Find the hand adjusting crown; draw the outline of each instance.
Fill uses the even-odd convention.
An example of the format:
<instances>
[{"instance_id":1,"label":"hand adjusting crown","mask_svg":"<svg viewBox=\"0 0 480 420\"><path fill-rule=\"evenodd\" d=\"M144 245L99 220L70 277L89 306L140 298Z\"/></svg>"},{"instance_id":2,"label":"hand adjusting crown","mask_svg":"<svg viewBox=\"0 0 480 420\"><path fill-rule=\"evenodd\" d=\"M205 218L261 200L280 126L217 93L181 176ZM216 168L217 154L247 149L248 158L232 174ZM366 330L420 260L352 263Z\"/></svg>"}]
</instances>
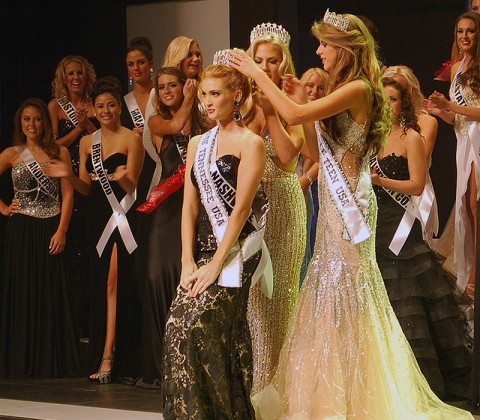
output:
<instances>
[{"instance_id":1,"label":"hand adjusting crown","mask_svg":"<svg viewBox=\"0 0 480 420\"><path fill-rule=\"evenodd\" d=\"M253 28L250 35L250 43L252 44L257 39L264 36L273 35L277 37L287 46L289 46L290 36L287 30L280 25L273 23L267 22L269 23L263 23Z\"/></svg>"},{"instance_id":2,"label":"hand adjusting crown","mask_svg":"<svg viewBox=\"0 0 480 420\"><path fill-rule=\"evenodd\" d=\"M346 32L348 31L349 19L339 14L338 15L334 12L330 12L328 8L324 16L323 21L328 24L332 26L341 31Z\"/></svg>"}]
</instances>

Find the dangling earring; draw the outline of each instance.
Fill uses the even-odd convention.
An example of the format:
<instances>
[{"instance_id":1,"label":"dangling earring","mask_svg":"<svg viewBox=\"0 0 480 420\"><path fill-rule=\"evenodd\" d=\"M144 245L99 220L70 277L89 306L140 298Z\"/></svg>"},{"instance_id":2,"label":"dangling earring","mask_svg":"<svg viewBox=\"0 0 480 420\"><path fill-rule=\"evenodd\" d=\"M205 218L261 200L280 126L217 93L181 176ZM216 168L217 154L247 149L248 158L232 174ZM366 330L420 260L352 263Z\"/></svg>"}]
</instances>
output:
<instances>
[{"instance_id":1,"label":"dangling earring","mask_svg":"<svg viewBox=\"0 0 480 420\"><path fill-rule=\"evenodd\" d=\"M133 79L131 75L129 78L129 85L130 87L133 86Z\"/></svg>"},{"instance_id":2,"label":"dangling earring","mask_svg":"<svg viewBox=\"0 0 480 420\"><path fill-rule=\"evenodd\" d=\"M401 126L399 127L404 127L406 124L406 119L405 115L403 111L402 110L398 118L398 124Z\"/></svg>"},{"instance_id":3,"label":"dangling earring","mask_svg":"<svg viewBox=\"0 0 480 420\"><path fill-rule=\"evenodd\" d=\"M150 79L154 78L153 77L153 68L150 68Z\"/></svg>"},{"instance_id":4,"label":"dangling earring","mask_svg":"<svg viewBox=\"0 0 480 420\"><path fill-rule=\"evenodd\" d=\"M242 118L242 116L238 108L239 104L240 105L239 101L234 101L234 109L232 117L232 120L235 122L239 122Z\"/></svg>"}]
</instances>

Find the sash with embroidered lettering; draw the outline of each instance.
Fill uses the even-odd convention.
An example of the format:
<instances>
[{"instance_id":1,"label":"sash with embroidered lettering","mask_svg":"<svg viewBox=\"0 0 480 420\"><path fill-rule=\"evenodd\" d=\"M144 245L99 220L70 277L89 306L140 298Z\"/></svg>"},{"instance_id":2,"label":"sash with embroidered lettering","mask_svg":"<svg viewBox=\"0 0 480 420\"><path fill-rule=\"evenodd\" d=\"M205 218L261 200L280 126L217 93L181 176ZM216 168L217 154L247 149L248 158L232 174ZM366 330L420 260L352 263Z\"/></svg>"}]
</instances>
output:
<instances>
[{"instance_id":1,"label":"sash with embroidered lettering","mask_svg":"<svg viewBox=\"0 0 480 420\"><path fill-rule=\"evenodd\" d=\"M371 234L370 230L365 220L362 210L368 206L368 193L370 186L369 170L365 170L369 160L365 158L360 175L355 194L352 193L343 173L331 152L330 148L322 136L320 126L317 120L315 124L317 134L321 163L330 194L336 205L342 217L344 224L344 237L349 240L355 245L369 238Z\"/></svg>"},{"instance_id":2,"label":"sash with embroidered lettering","mask_svg":"<svg viewBox=\"0 0 480 420\"><path fill-rule=\"evenodd\" d=\"M226 206L233 209L236 193L235 189L221 174L213 157L216 156L217 146L216 138L218 131L218 126L201 136L197 149L194 164L194 171L200 190L201 199L210 221L217 244L221 242L228 226L229 216ZM261 207L252 210L247 220L255 230L244 239L235 243L224 263L218 281L219 285L226 287L241 287L242 283L243 263L261 249L262 257L252 278L252 287L262 276L261 290L270 299L273 291L273 272L269 252L263 239L269 203L265 202Z\"/></svg>"},{"instance_id":3,"label":"sash with embroidered lettering","mask_svg":"<svg viewBox=\"0 0 480 420\"><path fill-rule=\"evenodd\" d=\"M409 195L393 191L384 187L382 187L390 196L393 200L405 210L404 216L402 218L390 244L389 248L395 255L399 254L409 235L416 219L420 220L423 230L423 220L415 204ZM381 178L388 178L381 169L377 157L373 156L370 160L370 166Z\"/></svg>"},{"instance_id":4,"label":"sash with embroidered lettering","mask_svg":"<svg viewBox=\"0 0 480 420\"><path fill-rule=\"evenodd\" d=\"M136 198L136 192L130 194L126 194L119 204L111 186L106 173L103 167L101 147L101 130L97 130L92 136L92 148L91 159L93 167L103 191L111 207L113 212L106 225L96 246L100 258L109 239L117 226L121 237L128 252L131 253L137 248L137 244L134 238L125 213L131 208Z\"/></svg>"},{"instance_id":5,"label":"sash with embroidered lettering","mask_svg":"<svg viewBox=\"0 0 480 420\"><path fill-rule=\"evenodd\" d=\"M28 169L35 178L40 186L40 187L45 194L49 195L56 200L59 200L59 192L57 186L52 179L47 176L43 171L40 165L31 152L26 146L22 147L18 146L15 146L15 149L23 161L26 165Z\"/></svg>"},{"instance_id":6,"label":"sash with embroidered lettering","mask_svg":"<svg viewBox=\"0 0 480 420\"><path fill-rule=\"evenodd\" d=\"M126 104L133 122L136 128L140 128L144 127L145 120L141 112L137 102L134 96L133 92L131 92L124 96L124 100Z\"/></svg>"},{"instance_id":7,"label":"sash with embroidered lettering","mask_svg":"<svg viewBox=\"0 0 480 420\"><path fill-rule=\"evenodd\" d=\"M145 113L145 121L147 122L144 126L143 137L143 143L145 150L150 157L155 163L155 168L146 197L141 198L147 200L151 191L153 187L157 186L161 178L162 172L162 164L160 158L154 145L152 135L148 126L148 122L149 118L155 114L155 106L156 102L155 89L153 88L151 89L149 98L147 102Z\"/></svg>"},{"instance_id":8,"label":"sash with embroidered lettering","mask_svg":"<svg viewBox=\"0 0 480 420\"><path fill-rule=\"evenodd\" d=\"M60 98L56 99L58 104L63 110L70 120L75 127L79 126L78 125L78 120L76 116L76 110L73 105L68 99L65 95L63 98Z\"/></svg>"}]
</instances>

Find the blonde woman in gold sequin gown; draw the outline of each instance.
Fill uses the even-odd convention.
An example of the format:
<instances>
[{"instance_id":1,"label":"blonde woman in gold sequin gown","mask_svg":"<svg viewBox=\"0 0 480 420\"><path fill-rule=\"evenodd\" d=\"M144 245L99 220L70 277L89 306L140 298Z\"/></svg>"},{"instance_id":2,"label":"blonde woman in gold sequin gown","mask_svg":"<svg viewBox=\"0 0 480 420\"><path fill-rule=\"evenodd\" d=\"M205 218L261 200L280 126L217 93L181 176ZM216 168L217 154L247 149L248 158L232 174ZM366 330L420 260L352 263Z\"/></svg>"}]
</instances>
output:
<instances>
[{"instance_id":1,"label":"blonde woman in gold sequin gown","mask_svg":"<svg viewBox=\"0 0 480 420\"><path fill-rule=\"evenodd\" d=\"M362 22L353 15L334 16L327 11L324 20L314 24L312 31L321 42L317 52L330 76L325 97L313 102L298 105L283 95L243 52L237 52L232 59L232 65L254 79L285 120L292 124L321 119L321 156L314 142L308 142L312 158L320 160L319 187L319 216L314 254L301 291L295 315L280 357L279 366L271 383L253 397L257 418L265 420L289 418L300 419L472 419L469 413L442 403L430 389L418 366L389 302L375 258L375 242L373 234L376 221L376 201L371 187L368 164L369 149L375 153L381 145L390 123L386 100L383 94L373 39ZM364 237L358 237L356 230L362 223L350 223L342 202L346 199L336 195L337 182L332 174L335 167L337 176L345 181L344 191L356 214L365 222ZM297 79L287 78L284 89L291 95L304 95ZM330 164L325 163L331 153Z\"/></svg>"},{"instance_id":2,"label":"blonde woman in gold sequin gown","mask_svg":"<svg viewBox=\"0 0 480 420\"><path fill-rule=\"evenodd\" d=\"M270 210L267 216L265 239L270 253L273 267L274 285L272 298L268 299L260 290L260 285L254 286L250 292L248 314L249 325L251 332L253 348L253 393L258 392L272 379L298 297L298 284L306 243L306 209L305 200L295 172L295 168L299 152L304 142L302 127L285 124L279 117L269 101L258 89L246 115L245 121L250 129L264 138L267 154L267 162L262 181L269 202ZM281 77L285 73L294 73L294 67L288 47L288 33L280 27L270 27L271 31L258 36L258 28L266 28L263 24L253 29L251 37L252 43L248 51L259 66L278 87L281 82Z\"/></svg>"}]
</instances>

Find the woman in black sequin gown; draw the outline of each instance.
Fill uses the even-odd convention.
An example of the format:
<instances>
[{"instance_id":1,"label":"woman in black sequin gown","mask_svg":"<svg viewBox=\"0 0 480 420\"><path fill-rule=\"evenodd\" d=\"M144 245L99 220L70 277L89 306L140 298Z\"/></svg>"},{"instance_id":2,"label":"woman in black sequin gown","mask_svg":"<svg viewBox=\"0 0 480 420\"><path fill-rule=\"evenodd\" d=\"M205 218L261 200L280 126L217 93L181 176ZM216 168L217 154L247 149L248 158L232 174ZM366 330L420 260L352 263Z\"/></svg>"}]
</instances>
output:
<instances>
[{"instance_id":1,"label":"woman in black sequin gown","mask_svg":"<svg viewBox=\"0 0 480 420\"><path fill-rule=\"evenodd\" d=\"M161 352L167 314L180 280L181 264L181 250L180 227L183 198L183 187L180 187L151 212L138 214L138 241L139 245L136 258L137 277L139 285L143 317L142 340L142 379L136 384L145 387L159 387L161 375ZM150 118L148 123L152 134L152 139L161 161L162 170L160 184L168 180L172 177L180 166L184 165L189 138L194 135L204 133L206 125L199 112L197 95L198 85L195 80L187 78L181 69L170 67L160 69L155 79L156 101L157 105L156 114Z\"/></svg>"},{"instance_id":2,"label":"woman in black sequin gown","mask_svg":"<svg viewBox=\"0 0 480 420\"><path fill-rule=\"evenodd\" d=\"M131 232L133 209L125 209L126 218L112 218L113 211L99 181L99 174L106 173L110 187L118 201L125 199L128 194L132 194L136 187L143 160L144 151L140 136L120 125L121 98L119 92L118 82L111 77L96 82L92 97L95 113L101 127L97 132L82 139L80 145L80 169L78 178L59 164L49 165L51 175L69 178L77 191L84 195L88 195L87 235L89 240L91 282L90 289L90 333L88 363L88 370L97 372L89 376L91 380L107 384L113 378L134 378L139 376L138 344L141 320L134 269L133 250L137 245L129 241L126 232ZM101 155L104 170L93 170L92 155L93 144L96 137L100 135ZM102 253L100 240L110 218L118 221L113 226L112 234L106 238ZM121 235L117 223L122 223L123 229Z\"/></svg>"},{"instance_id":3,"label":"woman in black sequin gown","mask_svg":"<svg viewBox=\"0 0 480 420\"><path fill-rule=\"evenodd\" d=\"M93 132L97 129L98 123L94 116L94 112L90 97L96 77L93 66L83 56L65 56L58 64L52 82L52 97L48 106L53 131L57 144L67 147L69 151L74 175L78 175L79 167L79 145L82 137ZM68 235L67 251L71 256L71 269L74 279L74 298L75 312L79 319L81 337L88 337L88 327L85 315L88 311L88 288L89 274L87 269L88 265L88 245L85 229L86 219L85 198L75 191L73 209ZM68 110L69 104L73 107L74 115L72 120L62 107L61 102Z\"/></svg>"},{"instance_id":4,"label":"woman in black sequin gown","mask_svg":"<svg viewBox=\"0 0 480 420\"><path fill-rule=\"evenodd\" d=\"M468 373L471 366L470 356L466 346L466 334L463 320L453 294L453 285L436 261L435 256L423 239L421 222L417 219L397 256L390 247L395 248L391 243L405 214L405 209L395 201L385 188L403 193L405 197L422 194L426 176L425 151L410 96L401 83L389 78L384 78L385 91L389 97L395 120L394 126L378 159L380 170L389 178L372 177L378 204L378 214L376 244L376 257L392 306L419 364L423 374L437 395L453 394L467 397L469 388ZM397 120L401 112L404 122L401 127Z\"/></svg>"},{"instance_id":5,"label":"woman in black sequin gown","mask_svg":"<svg viewBox=\"0 0 480 420\"><path fill-rule=\"evenodd\" d=\"M238 239L243 239L253 230L247 219L251 208L260 205L264 197L258 190L265 164L265 148L262 139L245 128L242 122L232 121L234 108L243 104L250 92L248 80L232 69L219 65L214 65L205 70L201 86L203 104L210 118L218 121L218 126L200 138L196 137L190 141L187 159L184 200L182 214L182 265L181 282L171 307L165 334L162 392L164 396L164 419L208 418L253 419L254 415L250 400L252 381L252 353L250 335L246 315L251 278L260 259L261 250L245 261L239 287L221 287L217 281L225 259ZM228 224L223 238L218 245L210 220L212 216L203 204L205 195L209 190L193 171L194 162L198 163L197 150L207 137L216 135L218 151L212 158L216 163L222 178L235 189L237 195L232 209L222 196L218 205L224 205L229 215Z\"/></svg>"},{"instance_id":6,"label":"woman in black sequin gown","mask_svg":"<svg viewBox=\"0 0 480 420\"><path fill-rule=\"evenodd\" d=\"M28 150L43 170L51 159L60 159L66 166L70 166L70 159L67 149L54 143L47 107L41 100L32 98L25 101L16 113L15 122L14 147L7 148L0 156L0 174L11 166L15 197L9 205L0 200L0 213L8 218L5 253L2 258L0 285L0 377L17 378L46 378L76 376L81 374L76 319L72 307L72 277L69 270L69 262L64 250L68 225L72 209L73 195L72 186L65 180L49 179L50 189L41 185L19 154Z\"/></svg>"}]
</instances>

